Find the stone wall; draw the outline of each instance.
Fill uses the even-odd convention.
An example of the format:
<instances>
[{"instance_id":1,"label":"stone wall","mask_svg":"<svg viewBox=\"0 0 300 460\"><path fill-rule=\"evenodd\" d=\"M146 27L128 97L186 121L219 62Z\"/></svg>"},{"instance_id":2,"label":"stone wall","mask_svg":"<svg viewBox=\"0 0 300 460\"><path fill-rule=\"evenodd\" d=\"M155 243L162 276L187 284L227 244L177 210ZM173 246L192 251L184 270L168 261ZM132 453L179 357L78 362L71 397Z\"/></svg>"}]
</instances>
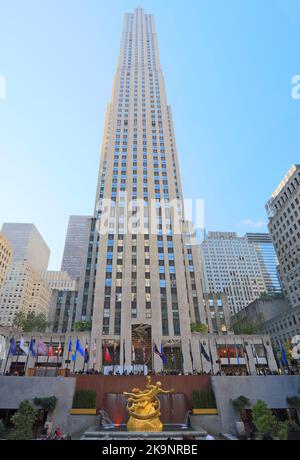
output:
<instances>
[{"instance_id":1,"label":"stone wall","mask_svg":"<svg viewBox=\"0 0 300 460\"><path fill-rule=\"evenodd\" d=\"M33 401L34 397L43 397L56 396L58 400L55 410L52 415L51 420L53 424L53 428L60 427L64 433L68 432L69 428L70 411L72 407L73 397L76 385L76 378L52 377L26 377L0 376L0 409L17 409L23 400Z\"/></svg>"}]
</instances>

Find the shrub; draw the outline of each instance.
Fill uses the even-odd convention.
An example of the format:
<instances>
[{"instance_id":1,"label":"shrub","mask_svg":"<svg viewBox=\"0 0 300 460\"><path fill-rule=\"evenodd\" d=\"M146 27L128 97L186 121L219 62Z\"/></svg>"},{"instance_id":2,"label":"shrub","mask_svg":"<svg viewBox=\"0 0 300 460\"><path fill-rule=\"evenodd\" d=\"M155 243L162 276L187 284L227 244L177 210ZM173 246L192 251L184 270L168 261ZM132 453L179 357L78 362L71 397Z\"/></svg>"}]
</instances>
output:
<instances>
[{"instance_id":1,"label":"shrub","mask_svg":"<svg viewBox=\"0 0 300 460\"><path fill-rule=\"evenodd\" d=\"M86 408L95 408L96 406L96 392L93 390L87 390L84 389L80 390L76 390L74 395L73 402L73 408L83 409Z\"/></svg>"},{"instance_id":2,"label":"shrub","mask_svg":"<svg viewBox=\"0 0 300 460\"><path fill-rule=\"evenodd\" d=\"M242 395L239 396L239 397L233 400L232 401L233 408L238 412L242 411L243 410L249 405L250 401L248 398Z\"/></svg>"},{"instance_id":3,"label":"shrub","mask_svg":"<svg viewBox=\"0 0 300 460\"><path fill-rule=\"evenodd\" d=\"M207 326L205 324L201 323L191 323L191 332L207 333Z\"/></svg>"},{"instance_id":4,"label":"shrub","mask_svg":"<svg viewBox=\"0 0 300 460\"><path fill-rule=\"evenodd\" d=\"M5 427L4 423L2 419L0 419L0 435L5 431Z\"/></svg>"},{"instance_id":5,"label":"shrub","mask_svg":"<svg viewBox=\"0 0 300 460\"><path fill-rule=\"evenodd\" d=\"M41 408L45 410L45 411L52 412L54 411L57 403L57 398L54 396L49 396L51 397L37 398L39 397L34 398L34 404L37 406L43 407Z\"/></svg>"},{"instance_id":6,"label":"shrub","mask_svg":"<svg viewBox=\"0 0 300 460\"><path fill-rule=\"evenodd\" d=\"M253 405L252 410L253 422L255 426L258 433L259 437L271 437L274 433L276 429L276 419L271 410L267 406L266 401L259 400Z\"/></svg>"},{"instance_id":7,"label":"shrub","mask_svg":"<svg viewBox=\"0 0 300 460\"><path fill-rule=\"evenodd\" d=\"M296 396L291 396L293 397L287 397L286 400L288 404L292 407L296 408L300 408L300 398Z\"/></svg>"},{"instance_id":8,"label":"shrub","mask_svg":"<svg viewBox=\"0 0 300 460\"><path fill-rule=\"evenodd\" d=\"M194 409L211 408L216 408L216 403L214 394L211 388L206 390L194 390L192 394L192 404Z\"/></svg>"},{"instance_id":9,"label":"shrub","mask_svg":"<svg viewBox=\"0 0 300 460\"><path fill-rule=\"evenodd\" d=\"M27 400L23 400L20 404L18 411L10 418L13 423L14 427L13 431L9 435L9 439L16 440L27 440L32 439L33 435L33 427L36 421L37 417L37 409Z\"/></svg>"}]
</instances>

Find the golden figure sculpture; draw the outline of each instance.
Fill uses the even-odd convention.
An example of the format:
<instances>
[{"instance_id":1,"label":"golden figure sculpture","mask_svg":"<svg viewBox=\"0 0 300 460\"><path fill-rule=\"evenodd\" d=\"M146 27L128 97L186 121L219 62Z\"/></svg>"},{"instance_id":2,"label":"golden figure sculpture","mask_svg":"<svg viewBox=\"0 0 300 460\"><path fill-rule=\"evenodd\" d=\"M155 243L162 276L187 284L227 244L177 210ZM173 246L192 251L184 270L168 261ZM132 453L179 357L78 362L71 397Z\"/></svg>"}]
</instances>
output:
<instances>
[{"instance_id":1,"label":"golden figure sculpture","mask_svg":"<svg viewBox=\"0 0 300 460\"><path fill-rule=\"evenodd\" d=\"M174 391L173 389L169 390L163 390L159 381L154 384L151 383L151 377L147 375L147 383L145 391L137 388L134 388L131 393L123 392L124 395L128 396L127 409L130 416L127 425L128 431L137 431L158 432L163 430L163 425L160 419L160 402L158 398L158 394L168 394Z\"/></svg>"}]
</instances>

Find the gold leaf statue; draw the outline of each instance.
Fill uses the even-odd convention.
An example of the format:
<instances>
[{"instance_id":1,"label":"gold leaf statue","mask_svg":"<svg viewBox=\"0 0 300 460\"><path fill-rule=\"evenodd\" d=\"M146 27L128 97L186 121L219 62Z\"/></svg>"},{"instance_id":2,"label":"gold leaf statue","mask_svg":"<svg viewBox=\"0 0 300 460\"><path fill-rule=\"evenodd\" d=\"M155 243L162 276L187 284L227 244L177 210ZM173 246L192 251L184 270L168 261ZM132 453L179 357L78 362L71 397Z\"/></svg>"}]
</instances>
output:
<instances>
[{"instance_id":1,"label":"gold leaf statue","mask_svg":"<svg viewBox=\"0 0 300 460\"><path fill-rule=\"evenodd\" d=\"M172 393L175 389L167 390L163 390L159 381L154 384L151 383L151 377L147 375L147 383L145 391L137 388L133 388L132 393L123 392L124 395L128 396L127 409L130 416L127 425L128 431L153 432L159 432L163 430L163 425L160 419L160 402L158 398L158 394L167 394Z\"/></svg>"}]
</instances>

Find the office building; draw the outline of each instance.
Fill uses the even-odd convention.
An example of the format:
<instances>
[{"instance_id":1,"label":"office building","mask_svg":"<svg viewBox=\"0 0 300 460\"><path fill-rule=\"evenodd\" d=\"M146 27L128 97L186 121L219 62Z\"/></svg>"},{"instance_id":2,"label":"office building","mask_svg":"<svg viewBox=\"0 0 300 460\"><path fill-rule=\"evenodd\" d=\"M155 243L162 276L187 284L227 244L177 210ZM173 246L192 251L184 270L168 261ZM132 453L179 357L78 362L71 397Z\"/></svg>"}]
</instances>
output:
<instances>
[{"instance_id":1,"label":"office building","mask_svg":"<svg viewBox=\"0 0 300 460\"><path fill-rule=\"evenodd\" d=\"M82 268L83 262L83 258L84 250L86 246L87 239L89 235L89 225L90 217L86 216L82 216L72 215L69 220L64 250L61 268L61 272L67 272L70 277L74 280L79 277Z\"/></svg>"},{"instance_id":2,"label":"office building","mask_svg":"<svg viewBox=\"0 0 300 460\"><path fill-rule=\"evenodd\" d=\"M293 165L278 186L267 203L266 208L269 218L268 228L276 251L279 264L279 273L281 280L284 294L288 299L292 307L298 307L300 304L300 165Z\"/></svg>"},{"instance_id":3,"label":"office building","mask_svg":"<svg viewBox=\"0 0 300 460\"><path fill-rule=\"evenodd\" d=\"M6 275L12 256L12 250L11 246L8 241L1 232L0 234L0 291L1 291Z\"/></svg>"}]
</instances>

